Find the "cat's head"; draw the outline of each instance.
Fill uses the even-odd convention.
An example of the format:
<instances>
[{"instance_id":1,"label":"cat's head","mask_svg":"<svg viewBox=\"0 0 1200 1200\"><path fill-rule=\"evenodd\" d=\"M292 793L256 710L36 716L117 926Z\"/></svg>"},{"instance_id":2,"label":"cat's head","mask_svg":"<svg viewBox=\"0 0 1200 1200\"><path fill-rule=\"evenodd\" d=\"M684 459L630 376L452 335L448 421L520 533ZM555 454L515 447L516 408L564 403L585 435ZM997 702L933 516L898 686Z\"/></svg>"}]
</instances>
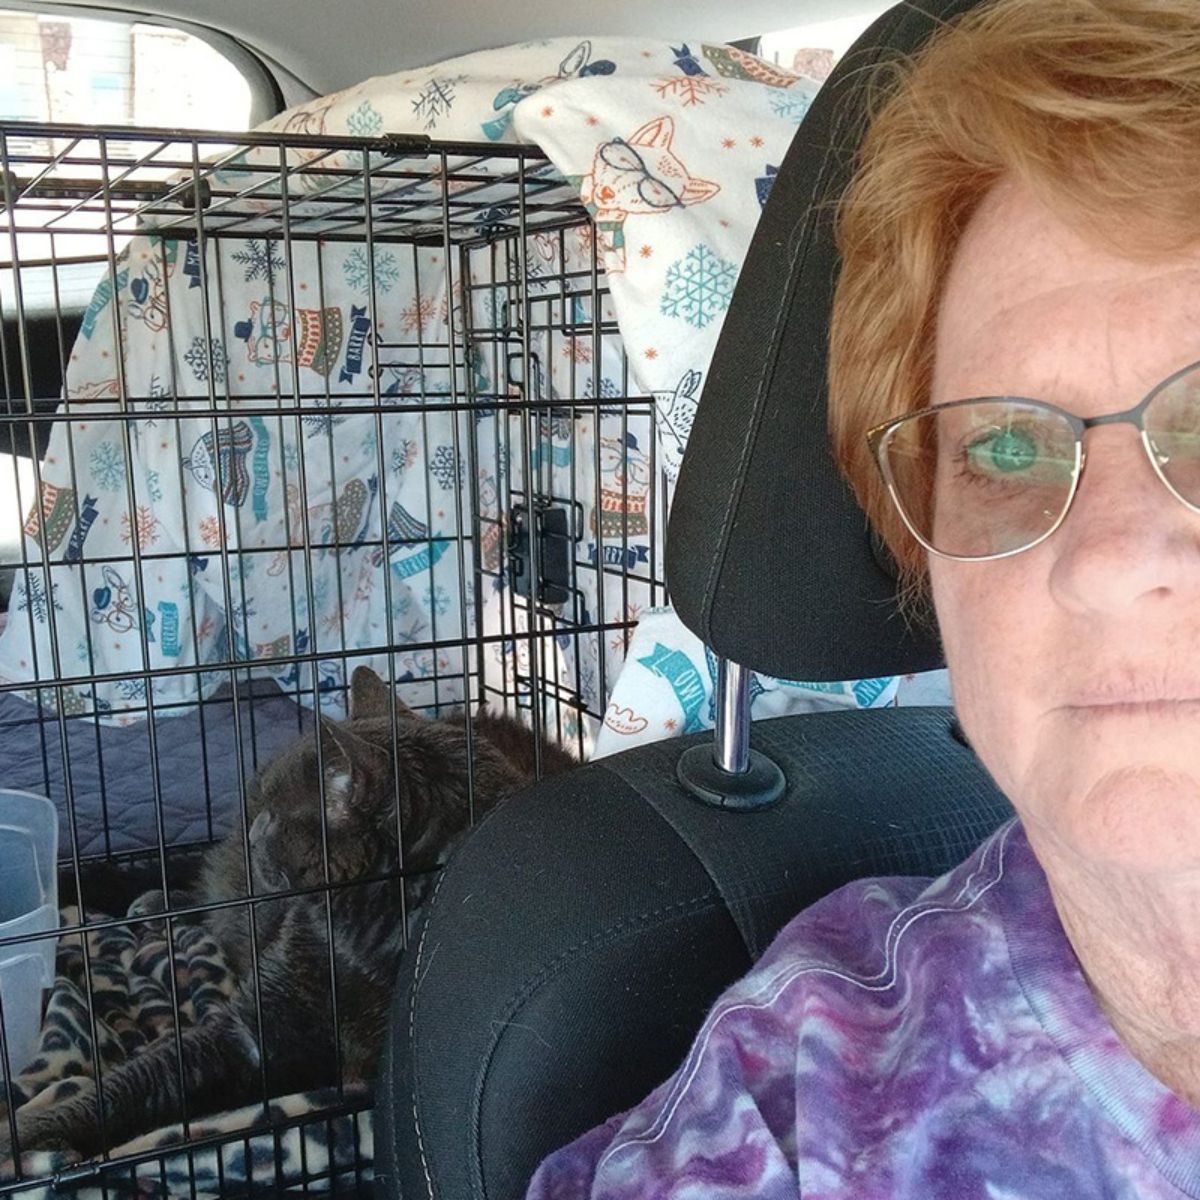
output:
<instances>
[{"instance_id":1,"label":"cat's head","mask_svg":"<svg viewBox=\"0 0 1200 1200\"><path fill-rule=\"evenodd\" d=\"M642 126L627 138L614 138L598 146L590 173L581 180L581 197L584 204L592 207L598 220L620 221L633 214L661 213L708 200L720 191L718 184L692 177L685 164L672 150L675 127L671 117L661 117Z\"/></svg>"},{"instance_id":2,"label":"cat's head","mask_svg":"<svg viewBox=\"0 0 1200 1200\"><path fill-rule=\"evenodd\" d=\"M331 883L385 874L398 866L397 790L390 733L391 701L387 687L372 671L359 667L352 680L349 719L341 722L320 718L320 752L313 736L300 740L265 767L251 786L250 809L254 814L248 833L250 863L257 893L321 886L326 881L324 863L327 856ZM397 721L423 720L396 697Z\"/></svg>"}]
</instances>

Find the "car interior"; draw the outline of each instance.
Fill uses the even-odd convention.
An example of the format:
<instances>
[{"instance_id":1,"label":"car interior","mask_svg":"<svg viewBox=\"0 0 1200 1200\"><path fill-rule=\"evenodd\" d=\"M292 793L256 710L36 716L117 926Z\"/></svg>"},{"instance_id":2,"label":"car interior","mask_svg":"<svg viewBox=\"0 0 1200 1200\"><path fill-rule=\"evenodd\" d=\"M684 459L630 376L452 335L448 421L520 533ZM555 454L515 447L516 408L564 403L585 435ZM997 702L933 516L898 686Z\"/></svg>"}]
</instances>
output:
<instances>
[{"instance_id":1,"label":"car interior","mask_svg":"<svg viewBox=\"0 0 1200 1200\"><path fill-rule=\"evenodd\" d=\"M826 347L837 256L832 225L871 102L871 68L912 52L972 0L913 5L841 0L659 7L387 7L160 2L132 9L10 1L0 16L0 307L5 405L0 416L0 1195L340 1194L516 1200L545 1155L637 1101L675 1070L714 999L752 965L791 916L848 881L874 875L942 875L1012 813L953 720L936 629L900 603L897 573L837 470L826 433ZM310 858L292 857L280 831L308 789ZM383 818L358 824L375 786Z\"/></svg>"}]
</instances>

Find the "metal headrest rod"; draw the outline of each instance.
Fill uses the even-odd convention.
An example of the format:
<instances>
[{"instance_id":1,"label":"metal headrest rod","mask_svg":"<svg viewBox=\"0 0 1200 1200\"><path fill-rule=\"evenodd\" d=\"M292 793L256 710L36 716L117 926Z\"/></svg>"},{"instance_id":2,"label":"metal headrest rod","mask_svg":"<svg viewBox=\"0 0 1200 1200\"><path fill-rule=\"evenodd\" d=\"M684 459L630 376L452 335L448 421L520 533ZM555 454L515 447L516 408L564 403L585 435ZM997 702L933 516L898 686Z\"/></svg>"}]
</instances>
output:
<instances>
[{"instance_id":1,"label":"metal headrest rod","mask_svg":"<svg viewBox=\"0 0 1200 1200\"><path fill-rule=\"evenodd\" d=\"M760 809L773 804L783 795L785 784L783 773L775 762L749 746L750 724L749 673L746 667L718 658L715 745L701 744L685 751L677 763L677 776L682 786L701 802L717 807L745 811Z\"/></svg>"}]
</instances>

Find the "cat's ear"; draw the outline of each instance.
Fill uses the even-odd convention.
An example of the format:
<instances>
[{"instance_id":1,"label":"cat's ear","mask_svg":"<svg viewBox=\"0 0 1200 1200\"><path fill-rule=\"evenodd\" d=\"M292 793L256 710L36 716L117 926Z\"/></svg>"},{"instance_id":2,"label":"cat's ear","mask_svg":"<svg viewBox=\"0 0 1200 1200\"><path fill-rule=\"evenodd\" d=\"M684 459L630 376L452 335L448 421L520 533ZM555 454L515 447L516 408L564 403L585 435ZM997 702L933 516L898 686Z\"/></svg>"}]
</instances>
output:
<instances>
[{"instance_id":1,"label":"cat's ear","mask_svg":"<svg viewBox=\"0 0 1200 1200\"><path fill-rule=\"evenodd\" d=\"M326 810L331 820L347 816L370 791L375 780L388 769L390 758L388 751L359 737L337 722L322 716L320 724Z\"/></svg>"},{"instance_id":2,"label":"cat's ear","mask_svg":"<svg viewBox=\"0 0 1200 1200\"><path fill-rule=\"evenodd\" d=\"M681 202L685 205L693 205L709 200L721 190L719 184L695 178L689 178L684 187L680 196Z\"/></svg>"},{"instance_id":3,"label":"cat's ear","mask_svg":"<svg viewBox=\"0 0 1200 1200\"><path fill-rule=\"evenodd\" d=\"M643 125L626 140L629 145L649 149L670 149L675 131L673 119L669 116L663 116Z\"/></svg>"},{"instance_id":4,"label":"cat's ear","mask_svg":"<svg viewBox=\"0 0 1200 1200\"><path fill-rule=\"evenodd\" d=\"M371 717L390 717L392 712L388 687L375 671L366 666L360 665L354 670L351 680L349 704L350 719L355 720ZM397 696L395 700L395 711L398 718L415 718L417 714Z\"/></svg>"},{"instance_id":5,"label":"cat's ear","mask_svg":"<svg viewBox=\"0 0 1200 1200\"><path fill-rule=\"evenodd\" d=\"M270 810L264 809L257 814L248 831L248 839L251 847L255 847L267 833L274 821L274 817Z\"/></svg>"}]
</instances>

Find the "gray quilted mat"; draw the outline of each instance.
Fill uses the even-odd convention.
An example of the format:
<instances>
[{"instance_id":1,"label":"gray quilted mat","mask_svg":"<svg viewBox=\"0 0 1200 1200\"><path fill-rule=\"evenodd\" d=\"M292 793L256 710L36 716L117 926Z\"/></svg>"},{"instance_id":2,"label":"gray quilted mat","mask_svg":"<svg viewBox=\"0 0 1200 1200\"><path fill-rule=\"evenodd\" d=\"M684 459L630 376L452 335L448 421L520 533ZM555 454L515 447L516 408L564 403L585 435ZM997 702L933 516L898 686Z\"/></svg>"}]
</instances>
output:
<instances>
[{"instance_id":1,"label":"gray quilted mat","mask_svg":"<svg viewBox=\"0 0 1200 1200\"><path fill-rule=\"evenodd\" d=\"M158 716L151 722L122 727L99 725L85 716L64 719L11 693L0 694L0 786L51 796L60 812L60 858L70 857L73 832L81 855L101 855L156 848L159 844L157 812L161 811L165 845L212 840L229 830L239 802L239 775L249 776L286 744L311 728L311 713L284 695L271 680L239 686L236 702L227 687L206 702L176 715ZM63 754L64 731L67 745L66 765Z\"/></svg>"}]
</instances>

